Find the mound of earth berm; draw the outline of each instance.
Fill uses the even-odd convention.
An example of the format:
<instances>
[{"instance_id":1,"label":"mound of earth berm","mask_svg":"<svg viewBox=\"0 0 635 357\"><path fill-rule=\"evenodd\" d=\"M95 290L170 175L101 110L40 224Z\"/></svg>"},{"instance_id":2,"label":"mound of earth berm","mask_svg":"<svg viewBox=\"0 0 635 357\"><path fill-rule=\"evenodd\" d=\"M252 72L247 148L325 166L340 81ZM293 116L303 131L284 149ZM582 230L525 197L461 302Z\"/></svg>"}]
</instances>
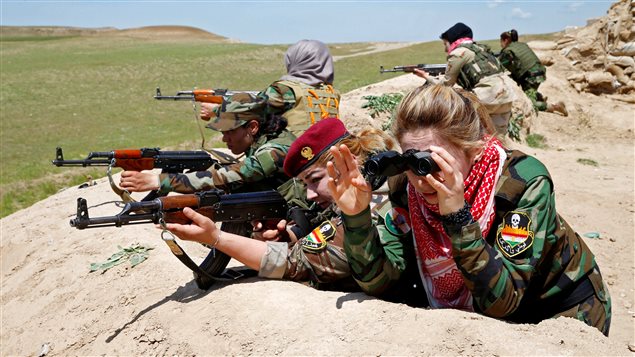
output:
<instances>
[{"instance_id":1,"label":"mound of earth berm","mask_svg":"<svg viewBox=\"0 0 635 357\"><path fill-rule=\"evenodd\" d=\"M598 232L599 238L583 238L595 253L613 300L613 317L610 338L578 321L566 318L551 319L536 325L512 324L472 313L450 310L426 310L386 302L358 293L319 291L298 283L249 278L230 283L215 284L208 292L197 289L190 271L175 259L161 240L159 230L150 225L127 226L122 228L75 230L67 222L74 216L77 197L86 197L89 206L118 199L103 178L96 185L82 189L71 187L1 220L1 290L2 312L0 347L1 355L308 355L631 355L628 344L634 344L634 235L634 108L628 101L632 95L633 67L623 66L604 55L606 70L596 64L601 56L583 55L590 52L562 40L552 43L531 43L548 63L548 80L540 89L551 100L563 100L570 110L568 118L544 112L525 121L523 134L542 135L547 147L537 149L510 140L507 145L523 150L545 162L554 178L559 211L580 234ZM369 124L379 128L386 117L372 119L362 107L363 96L407 91L423 83L414 75L405 75L344 94L341 115L354 132ZM120 248L138 244L153 248L148 259L133 268L127 262L103 272L89 272L90 262L103 262ZM619 78L610 90L593 90L592 81L575 79L590 60L597 71ZM615 19L602 18L583 29L566 32L562 39L575 38L578 44L587 43L573 33L602 37ZM197 262L207 254L207 249L197 244L181 244ZM91 215L111 215L120 210L113 204L90 207ZM621 1L608 11L633 13L631 2ZM618 37L609 40L626 43L633 37L618 31ZM616 64L622 71L607 69Z\"/></svg>"}]
</instances>

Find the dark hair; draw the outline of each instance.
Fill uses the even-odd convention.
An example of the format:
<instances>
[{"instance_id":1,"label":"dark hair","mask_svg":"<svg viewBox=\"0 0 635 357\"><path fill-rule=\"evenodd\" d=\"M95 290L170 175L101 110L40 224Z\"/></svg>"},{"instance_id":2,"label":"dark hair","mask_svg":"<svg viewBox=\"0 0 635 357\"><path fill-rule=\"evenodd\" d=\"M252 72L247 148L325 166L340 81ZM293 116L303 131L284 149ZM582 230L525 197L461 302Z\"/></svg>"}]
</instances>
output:
<instances>
[{"instance_id":1,"label":"dark hair","mask_svg":"<svg viewBox=\"0 0 635 357\"><path fill-rule=\"evenodd\" d=\"M518 34L516 30L514 29L512 29L512 30L504 32L500 35L500 39L503 40L511 40L511 42L517 42L518 40Z\"/></svg>"},{"instance_id":2,"label":"dark hair","mask_svg":"<svg viewBox=\"0 0 635 357\"><path fill-rule=\"evenodd\" d=\"M269 138L273 138L278 136L287 126L287 121L281 116L277 114L266 114L264 120L259 122L260 126L258 132L255 136L258 137L265 135Z\"/></svg>"},{"instance_id":3,"label":"dark hair","mask_svg":"<svg viewBox=\"0 0 635 357\"><path fill-rule=\"evenodd\" d=\"M446 31L440 35L440 38L449 42L452 43L456 41L461 38L466 38L464 37L472 38L473 34L471 28L463 23L459 22L454 25Z\"/></svg>"}]
</instances>

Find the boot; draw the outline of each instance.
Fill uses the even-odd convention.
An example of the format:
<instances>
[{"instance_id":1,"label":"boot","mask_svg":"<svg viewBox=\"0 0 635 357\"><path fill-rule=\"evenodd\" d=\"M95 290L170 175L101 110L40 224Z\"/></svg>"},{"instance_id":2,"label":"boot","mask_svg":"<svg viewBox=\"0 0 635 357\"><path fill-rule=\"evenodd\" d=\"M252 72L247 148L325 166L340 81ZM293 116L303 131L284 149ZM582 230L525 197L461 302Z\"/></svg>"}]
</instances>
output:
<instances>
[{"instance_id":1,"label":"boot","mask_svg":"<svg viewBox=\"0 0 635 357\"><path fill-rule=\"evenodd\" d=\"M563 101L559 101L554 104L548 104L546 111L546 112L555 113L553 112L558 113L566 117L568 116L568 112L566 108L566 106Z\"/></svg>"}]
</instances>

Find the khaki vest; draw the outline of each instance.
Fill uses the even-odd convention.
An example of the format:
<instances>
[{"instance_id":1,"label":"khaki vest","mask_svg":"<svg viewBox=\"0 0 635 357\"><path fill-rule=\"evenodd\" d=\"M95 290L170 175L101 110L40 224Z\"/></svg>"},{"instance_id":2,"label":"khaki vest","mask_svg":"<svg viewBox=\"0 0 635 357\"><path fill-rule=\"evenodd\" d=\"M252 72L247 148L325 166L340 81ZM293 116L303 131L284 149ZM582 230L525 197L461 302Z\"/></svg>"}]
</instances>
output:
<instances>
[{"instance_id":1,"label":"khaki vest","mask_svg":"<svg viewBox=\"0 0 635 357\"><path fill-rule=\"evenodd\" d=\"M503 72L499 62L487 46L474 43L464 43L458 46L460 47L464 47L475 53L475 57L473 61L463 66L457 79L458 84L463 88L467 90L472 90L483 77Z\"/></svg>"},{"instance_id":2,"label":"khaki vest","mask_svg":"<svg viewBox=\"0 0 635 357\"><path fill-rule=\"evenodd\" d=\"M339 106L340 94L330 85L324 83L314 87L300 82L283 80L274 83L273 86L279 83L292 89L296 99L295 107L285 112L282 116L287 122L287 130L298 136L308 129L311 125L324 118L331 117L339 117Z\"/></svg>"}]
</instances>

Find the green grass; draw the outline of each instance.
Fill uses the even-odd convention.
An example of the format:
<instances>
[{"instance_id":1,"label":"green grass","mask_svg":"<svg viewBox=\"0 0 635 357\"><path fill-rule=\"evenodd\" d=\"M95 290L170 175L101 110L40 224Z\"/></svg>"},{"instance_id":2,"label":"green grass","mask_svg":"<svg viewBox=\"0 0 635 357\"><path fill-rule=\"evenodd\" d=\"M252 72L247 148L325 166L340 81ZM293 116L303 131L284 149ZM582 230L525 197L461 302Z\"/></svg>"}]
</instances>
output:
<instances>
[{"instance_id":1,"label":"green grass","mask_svg":"<svg viewBox=\"0 0 635 357\"><path fill-rule=\"evenodd\" d=\"M167 95L194 88L227 88L237 90L261 90L285 73L283 58L287 45L224 44L201 41L164 43L117 37L94 37L55 37L56 41L26 41L2 40L0 104L1 139L0 146L0 217L5 216L55 193L61 188L84 182L86 177L70 168L55 168L50 162L55 157L55 147L62 146L66 159L82 159L91 151L105 151L114 149L149 147L197 149L200 144L200 135L194 119L195 113L190 102L157 101L152 98L157 86ZM343 93L352 89L388 78L378 74L379 64L419 63L425 59L421 46L413 48L344 59L336 63L336 87ZM366 44L340 44L336 53L354 53L366 49ZM204 129L207 139L207 147L224 147L211 131ZM93 177L105 176L105 170L94 170ZM442 61L443 54L439 52L433 62ZM185 142L193 144L183 148Z\"/></svg>"},{"instance_id":2,"label":"green grass","mask_svg":"<svg viewBox=\"0 0 635 357\"><path fill-rule=\"evenodd\" d=\"M200 136L191 102L154 101L155 88L159 86L165 95L174 95L177 91L198 88L226 88L236 90L261 90L285 73L283 58L288 45L263 45L213 42L200 40L163 42L122 37L60 36L1 36L0 43L2 54L0 61L0 218L30 205L56 192L61 188L83 182L86 176L70 168L60 168L52 166L56 146L62 146L67 159L83 159L89 152L126 148L157 147L195 150L200 144ZM342 93L401 74L379 74L379 67L423 63L445 63L445 55L440 40L395 50L345 58L335 62L335 86ZM331 44L332 55L346 55L367 51L370 45L363 43ZM211 131L204 129L208 148L224 146ZM105 170L94 169L93 177L105 176Z\"/></svg>"},{"instance_id":3,"label":"green grass","mask_svg":"<svg viewBox=\"0 0 635 357\"><path fill-rule=\"evenodd\" d=\"M546 143L546 139L543 135L539 134L528 134L525 139L528 146L534 148L545 148L547 147Z\"/></svg>"},{"instance_id":4,"label":"green grass","mask_svg":"<svg viewBox=\"0 0 635 357\"><path fill-rule=\"evenodd\" d=\"M586 165L597 167L599 166L598 162L595 161L595 160L583 158L579 158L578 160L577 158L577 162L581 164Z\"/></svg>"},{"instance_id":5,"label":"green grass","mask_svg":"<svg viewBox=\"0 0 635 357\"><path fill-rule=\"evenodd\" d=\"M0 42L36 42L49 41L62 40L70 38L79 37L77 36L68 35L62 36L47 36L27 35L22 36L3 36L0 38Z\"/></svg>"}]
</instances>

